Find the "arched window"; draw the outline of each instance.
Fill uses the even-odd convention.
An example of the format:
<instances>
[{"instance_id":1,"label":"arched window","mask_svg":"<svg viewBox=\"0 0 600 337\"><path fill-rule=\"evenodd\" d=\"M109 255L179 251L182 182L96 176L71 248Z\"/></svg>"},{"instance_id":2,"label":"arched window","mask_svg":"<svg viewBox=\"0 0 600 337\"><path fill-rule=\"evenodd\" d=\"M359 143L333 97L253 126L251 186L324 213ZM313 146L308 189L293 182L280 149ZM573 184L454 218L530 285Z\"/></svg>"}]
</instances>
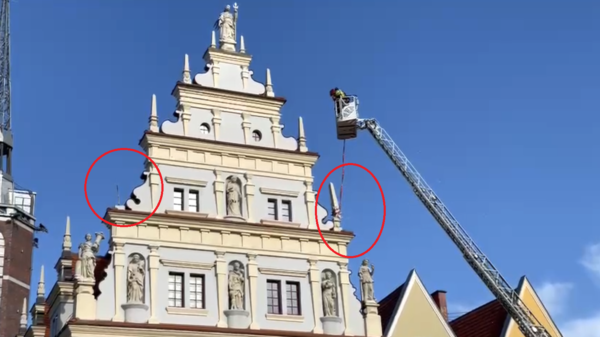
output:
<instances>
[{"instance_id":1,"label":"arched window","mask_svg":"<svg viewBox=\"0 0 600 337\"><path fill-rule=\"evenodd\" d=\"M255 142L260 142L262 138L262 135L260 131L258 130L254 130L252 133L252 137Z\"/></svg>"},{"instance_id":2,"label":"arched window","mask_svg":"<svg viewBox=\"0 0 600 337\"><path fill-rule=\"evenodd\" d=\"M206 123L202 123L200 126L200 133L204 135L209 134L210 132L210 126Z\"/></svg>"}]
</instances>

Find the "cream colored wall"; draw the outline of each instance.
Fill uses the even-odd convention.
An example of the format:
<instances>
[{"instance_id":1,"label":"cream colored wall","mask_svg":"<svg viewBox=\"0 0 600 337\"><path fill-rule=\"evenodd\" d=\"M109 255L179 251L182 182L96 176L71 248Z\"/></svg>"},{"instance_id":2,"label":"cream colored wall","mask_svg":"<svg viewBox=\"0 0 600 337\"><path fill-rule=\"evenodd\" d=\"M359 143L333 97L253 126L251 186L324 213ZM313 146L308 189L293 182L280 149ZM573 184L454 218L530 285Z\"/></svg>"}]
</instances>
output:
<instances>
[{"instance_id":1,"label":"cream colored wall","mask_svg":"<svg viewBox=\"0 0 600 337\"><path fill-rule=\"evenodd\" d=\"M127 201L128 211L111 209L105 216L105 220L121 225L138 223L156 206L157 212L144 223L130 227L108 227L114 251L113 264L101 286L109 288L98 302L97 318L107 318L117 322L125 320L120 306L126 297L125 275L128 256L133 252L143 255L148 264L146 302L149 306L149 323L173 323L225 327L226 319L223 309L227 307L227 265L233 258L247 267L250 329L281 329L321 333L321 271L328 266L338 274L342 308L339 312L346 335L361 335L364 330L359 301L354 295L349 281L348 260L330 252L317 230L317 223L330 247L341 254L347 255L347 248L353 236L343 232L330 221L324 221L328 210L316 204L312 169L319 155L306 152L303 124L299 120L298 141L293 137L283 137L279 114L284 101L256 95L240 95L232 90L257 94L250 80L237 76L225 76L225 70L233 72L235 67L224 66L229 62L238 66L249 66L250 56L231 57L231 53L210 49L207 53L212 72L195 77L230 91L216 90L207 87L178 84L174 92L177 103L178 122L165 121L160 133L155 98L152 107L149 130L140 143L142 148L161 170L161 175L154 165L147 163L144 183L133 190L134 198ZM277 273L281 279L294 261L301 264L292 274L303 273L301 287L311 291L301 291L306 316L298 327L270 324L262 311L267 304L263 288L265 275ZM206 285L216 293L206 300L213 306L194 313L205 315L206 320L184 317L174 318L164 314L164 295L161 290L167 279L168 268L178 268L186 273L197 270L207 275ZM174 211L167 206L173 203L173 194L166 190L161 196L161 186L170 190L179 185L191 186L200 191L200 212ZM267 203L267 194L295 198L292 205L294 221L282 222L263 219ZM237 175L243 186L243 209L239 217L227 221L225 183L229 175ZM201 123L211 124L211 137L199 136ZM261 131L262 141L252 139L252 130ZM269 74L266 85L258 89L272 93ZM180 316L190 316L188 310L179 310ZM128 251L135 246L137 251Z\"/></svg>"},{"instance_id":2,"label":"cream colored wall","mask_svg":"<svg viewBox=\"0 0 600 337\"><path fill-rule=\"evenodd\" d=\"M415 279L407 282L408 286L407 292L403 296L403 302L398 310L400 312L396 323L386 337L455 337L450 331L448 327L441 317L429 295L417 278L416 274L413 274Z\"/></svg>"},{"instance_id":3,"label":"cream colored wall","mask_svg":"<svg viewBox=\"0 0 600 337\"><path fill-rule=\"evenodd\" d=\"M528 281L525 280L522 287L522 290L520 294L521 299L537 319L541 325L545 327L551 337L563 337L552 322L549 315L543 307L540 302ZM502 337L524 337L523 333L519 329L512 319L507 329L506 334Z\"/></svg>"}]
</instances>

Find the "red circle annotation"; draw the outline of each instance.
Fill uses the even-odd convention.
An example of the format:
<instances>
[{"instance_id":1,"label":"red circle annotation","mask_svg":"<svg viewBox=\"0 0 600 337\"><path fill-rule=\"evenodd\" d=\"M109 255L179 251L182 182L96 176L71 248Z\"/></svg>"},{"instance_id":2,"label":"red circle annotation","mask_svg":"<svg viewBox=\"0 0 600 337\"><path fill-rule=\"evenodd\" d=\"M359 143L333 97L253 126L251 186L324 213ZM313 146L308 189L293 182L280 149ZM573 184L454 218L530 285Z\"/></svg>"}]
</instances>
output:
<instances>
[{"instance_id":1,"label":"red circle annotation","mask_svg":"<svg viewBox=\"0 0 600 337\"><path fill-rule=\"evenodd\" d=\"M164 190L163 178L159 168L155 162L149 156L142 152L134 149L126 148L118 148L106 152L99 156L92 164L88 170L85 178L84 187L85 196L87 203L89 207L96 216L103 222L112 226L121 227L132 227L143 223L155 214L159 207L162 201ZM156 169L160 178L161 184L161 188L160 197L158 203L152 212L145 218L139 222L127 225L121 225L117 224L107 221L98 215L92 206L89 200L88 196L87 185L89 176L92 169L99 160L105 156L111 153L119 151L128 151L137 153L142 155L151 162Z\"/></svg>"},{"instance_id":2,"label":"red circle annotation","mask_svg":"<svg viewBox=\"0 0 600 337\"><path fill-rule=\"evenodd\" d=\"M325 177L321 183L317 192L315 203L315 217L318 230L320 235L322 239L325 244L332 252L341 257L350 259L360 257L364 255L370 251L377 243L381 236L384 228L386 217L386 205L384 193L382 188L379 182L373 173L365 167L355 163L345 163L336 167L329 172ZM383 218L381 227L378 235L376 239L370 247L366 250L360 254L350 256L342 254L336 251L330 246L326 240L323 235L319 224L318 211L319 204L318 203L320 193L324 183L333 172L345 166L355 166L361 168L370 174L375 181L381 193L383 205Z\"/></svg>"}]
</instances>

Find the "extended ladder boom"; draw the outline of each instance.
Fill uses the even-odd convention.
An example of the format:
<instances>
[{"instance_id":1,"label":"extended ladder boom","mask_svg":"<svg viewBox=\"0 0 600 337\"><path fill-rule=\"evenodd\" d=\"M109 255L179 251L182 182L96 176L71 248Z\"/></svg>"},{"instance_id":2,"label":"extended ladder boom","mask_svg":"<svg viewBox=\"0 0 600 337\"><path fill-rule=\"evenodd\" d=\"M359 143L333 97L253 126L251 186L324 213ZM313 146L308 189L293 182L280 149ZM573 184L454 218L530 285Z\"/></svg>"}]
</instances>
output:
<instances>
[{"instance_id":1,"label":"extended ladder boom","mask_svg":"<svg viewBox=\"0 0 600 337\"><path fill-rule=\"evenodd\" d=\"M464 230L447 208L427 184L393 140L379 124L375 119L358 119L358 128L368 130L401 172L411 186L414 192L459 249L468 263L479 276L488 288L518 325L525 337L551 337L548 333L522 301L516 291L512 288Z\"/></svg>"}]
</instances>

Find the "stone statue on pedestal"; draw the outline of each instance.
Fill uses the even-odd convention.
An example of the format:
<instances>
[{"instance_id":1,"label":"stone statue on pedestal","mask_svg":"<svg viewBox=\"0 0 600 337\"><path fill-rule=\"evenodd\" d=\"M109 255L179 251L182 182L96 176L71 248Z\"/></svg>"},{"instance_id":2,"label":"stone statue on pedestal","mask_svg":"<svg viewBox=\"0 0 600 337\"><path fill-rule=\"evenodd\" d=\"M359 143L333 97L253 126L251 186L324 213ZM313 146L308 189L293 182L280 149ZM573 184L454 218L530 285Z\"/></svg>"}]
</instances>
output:
<instances>
[{"instance_id":1,"label":"stone statue on pedestal","mask_svg":"<svg viewBox=\"0 0 600 337\"><path fill-rule=\"evenodd\" d=\"M92 234L86 234L85 238L85 242L80 244L78 250L78 259L76 263L75 269L75 279L78 280L91 281L95 281L96 254L98 253L99 247L101 242L104 238L103 233L99 232L94 234L96 234L96 238L94 242L92 242Z\"/></svg>"},{"instance_id":2,"label":"stone statue on pedestal","mask_svg":"<svg viewBox=\"0 0 600 337\"><path fill-rule=\"evenodd\" d=\"M242 185L241 181L238 177L234 176L230 176L226 182L226 212L227 216L242 217L242 203L243 199L242 194Z\"/></svg>"},{"instance_id":3,"label":"stone statue on pedestal","mask_svg":"<svg viewBox=\"0 0 600 337\"><path fill-rule=\"evenodd\" d=\"M126 277L127 291L126 296L127 302L121 305L124 313L124 318L125 322L134 323L148 323L148 312L149 306L145 304L145 287L146 261L142 255L138 253L134 253L129 256Z\"/></svg>"},{"instance_id":4,"label":"stone statue on pedestal","mask_svg":"<svg viewBox=\"0 0 600 337\"><path fill-rule=\"evenodd\" d=\"M233 267L230 271L228 277L229 299L229 310L244 310L244 294L245 276L240 263L236 261L233 263Z\"/></svg>"},{"instance_id":5,"label":"stone statue on pedestal","mask_svg":"<svg viewBox=\"0 0 600 337\"><path fill-rule=\"evenodd\" d=\"M224 314L227 320L227 325L229 328L244 329L248 328L249 324L249 312L245 308L245 274L244 267L240 261L233 261L229 263L228 284L228 291L229 297L228 310L224 310Z\"/></svg>"},{"instance_id":6,"label":"stone statue on pedestal","mask_svg":"<svg viewBox=\"0 0 600 337\"><path fill-rule=\"evenodd\" d=\"M322 296L324 315L326 317L337 317L337 307L336 303L337 299L336 288L336 283L335 278L331 271L327 270L323 272L321 287L322 285Z\"/></svg>"},{"instance_id":7,"label":"stone statue on pedestal","mask_svg":"<svg viewBox=\"0 0 600 337\"><path fill-rule=\"evenodd\" d=\"M236 37L236 33L238 13L238 8L237 3L234 3L233 8L233 15L231 12L231 6L227 5L214 25L214 29L219 29L219 33L220 48L226 50L231 51L235 51Z\"/></svg>"},{"instance_id":8,"label":"stone statue on pedestal","mask_svg":"<svg viewBox=\"0 0 600 337\"><path fill-rule=\"evenodd\" d=\"M374 265L373 267L372 263L369 270L369 261L366 259L362 261L362 264L359 271L359 277L361 285L362 297L362 303L370 302L375 302L373 283Z\"/></svg>"},{"instance_id":9,"label":"stone statue on pedestal","mask_svg":"<svg viewBox=\"0 0 600 337\"><path fill-rule=\"evenodd\" d=\"M338 307L337 282L335 273L331 269L326 269L322 272L321 281L322 295L323 313L323 317L319 318L322 324L323 333L329 335L339 335L344 331L342 320L339 316Z\"/></svg>"},{"instance_id":10,"label":"stone statue on pedestal","mask_svg":"<svg viewBox=\"0 0 600 337\"><path fill-rule=\"evenodd\" d=\"M127 303L144 303L145 277L145 263L143 259L140 255L136 253L131 256L128 267L127 274Z\"/></svg>"}]
</instances>

